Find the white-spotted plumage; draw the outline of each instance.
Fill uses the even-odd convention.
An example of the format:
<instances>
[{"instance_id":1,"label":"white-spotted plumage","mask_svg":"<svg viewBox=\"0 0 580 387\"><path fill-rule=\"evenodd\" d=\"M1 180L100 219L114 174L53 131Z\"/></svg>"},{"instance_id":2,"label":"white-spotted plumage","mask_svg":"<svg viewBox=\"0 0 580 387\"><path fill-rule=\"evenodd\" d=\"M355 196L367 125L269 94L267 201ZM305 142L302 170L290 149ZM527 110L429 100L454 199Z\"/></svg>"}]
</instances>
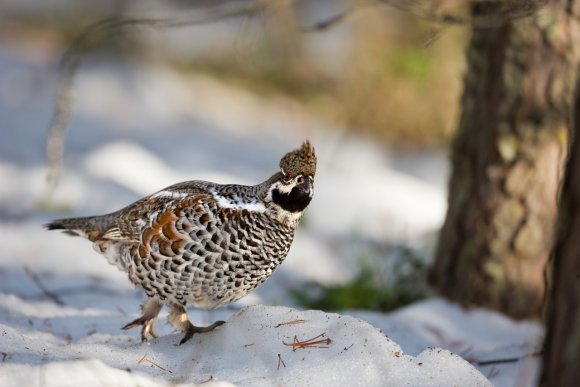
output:
<instances>
[{"instance_id":1,"label":"white-spotted plumage","mask_svg":"<svg viewBox=\"0 0 580 387\"><path fill-rule=\"evenodd\" d=\"M256 198L246 198L235 196L229 198L222 196L217 190L213 189L210 192L217 203L221 208L227 208L237 210L246 210L246 211L262 213L266 211L266 207L262 201Z\"/></svg>"},{"instance_id":2,"label":"white-spotted plumage","mask_svg":"<svg viewBox=\"0 0 580 387\"><path fill-rule=\"evenodd\" d=\"M164 197L165 198L178 199L183 198L187 196L187 192L176 192L169 190L162 190L150 196L152 199Z\"/></svg>"}]
</instances>

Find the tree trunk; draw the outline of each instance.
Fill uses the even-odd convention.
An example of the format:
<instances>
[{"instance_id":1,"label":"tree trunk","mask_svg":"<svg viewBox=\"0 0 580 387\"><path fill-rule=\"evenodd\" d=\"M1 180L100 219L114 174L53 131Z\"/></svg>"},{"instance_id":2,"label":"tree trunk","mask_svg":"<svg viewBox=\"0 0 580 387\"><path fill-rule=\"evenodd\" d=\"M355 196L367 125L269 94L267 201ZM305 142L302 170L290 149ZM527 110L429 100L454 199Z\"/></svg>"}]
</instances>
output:
<instances>
[{"instance_id":1,"label":"tree trunk","mask_svg":"<svg viewBox=\"0 0 580 387\"><path fill-rule=\"evenodd\" d=\"M577 386L580 379L580 246L578 239L580 231L580 81L577 86L573 120L574 126L573 139L562 190L558 227L558 236L553 255L553 279L548 306L547 319L547 336L545 345L544 366L541 382L541 386Z\"/></svg>"},{"instance_id":2,"label":"tree trunk","mask_svg":"<svg viewBox=\"0 0 580 387\"><path fill-rule=\"evenodd\" d=\"M551 249L556 215L556 203L562 162L565 151L567 120L579 57L580 41L572 36L578 34L579 24L572 13L580 14L580 0L558 0L550 3L535 16L489 28L474 28L467 54L468 65L462 101L462 113L452 151L452 172L447 216L441 233L431 280L444 296L466 305L479 305L499 310L516 318L539 317L544 293L543 271ZM476 16L490 11L494 4L482 3L473 11Z\"/></svg>"}]
</instances>

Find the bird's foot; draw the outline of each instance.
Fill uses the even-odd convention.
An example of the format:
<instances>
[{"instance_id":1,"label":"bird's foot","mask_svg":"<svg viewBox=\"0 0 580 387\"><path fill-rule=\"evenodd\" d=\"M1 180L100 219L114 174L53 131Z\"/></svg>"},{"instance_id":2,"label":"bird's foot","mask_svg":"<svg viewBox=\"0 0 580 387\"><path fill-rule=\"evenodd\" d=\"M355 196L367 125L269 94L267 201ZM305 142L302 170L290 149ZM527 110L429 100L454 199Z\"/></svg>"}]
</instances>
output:
<instances>
[{"instance_id":1,"label":"bird's foot","mask_svg":"<svg viewBox=\"0 0 580 387\"><path fill-rule=\"evenodd\" d=\"M185 329L185 334L181 341L180 340L179 346L190 340L192 336L196 333L204 333L209 332L222 325L225 324L225 321L217 321L210 325L205 327L199 327L195 326L189 321L187 321L187 325Z\"/></svg>"},{"instance_id":2,"label":"bird's foot","mask_svg":"<svg viewBox=\"0 0 580 387\"><path fill-rule=\"evenodd\" d=\"M157 299L149 298L141 307L143 312L142 316L124 326L122 329L126 330L142 325L141 338L142 342L147 341L148 335L155 339L157 335L154 329L154 325L156 318L160 311L163 305Z\"/></svg>"},{"instance_id":3,"label":"bird's foot","mask_svg":"<svg viewBox=\"0 0 580 387\"><path fill-rule=\"evenodd\" d=\"M198 333L202 333L209 332L213 330L217 327L222 325L226 322L222 321L217 321L209 326L205 327L198 327L193 325L190 321L188 317L187 312L184 306L177 304L172 304L170 312L168 318L170 323L176 328L186 334L184 336L178 345L181 345L188 341L194 334Z\"/></svg>"},{"instance_id":4,"label":"bird's foot","mask_svg":"<svg viewBox=\"0 0 580 387\"><path fill-rule=\"evenodd\" d=\"M146 342L148 339L148 335L155 339L158 337L154 329L154 324L157 317L147 318L145 315L135 320L122 327L123 330L126 330L134 328L142 324L141 334L141 338L142 342Z\"/></svg>"}]
</instances>

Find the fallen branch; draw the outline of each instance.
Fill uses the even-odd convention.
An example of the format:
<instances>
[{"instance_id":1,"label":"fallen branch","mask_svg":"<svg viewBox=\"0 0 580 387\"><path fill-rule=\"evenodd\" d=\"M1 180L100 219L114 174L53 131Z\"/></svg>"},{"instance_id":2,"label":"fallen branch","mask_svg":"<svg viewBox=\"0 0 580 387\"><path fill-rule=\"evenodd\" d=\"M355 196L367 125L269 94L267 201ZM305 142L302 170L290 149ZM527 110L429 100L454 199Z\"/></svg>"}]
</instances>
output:
<instances>
[{"instance_id":1,"label":"fallen branch","mask_svg":"<svg viewBox=\"0 0 580 387\"><path fill-rule=\"evenodd\" d=\"M126 294L126 292L122 292L114 289L106 288L101 286L95 285L83 285L79 286L71 286L60 288L56 288L50 291L50 293L57 297L65 296L69 295L92 294L96 294L96 293L104 295L117 296L122 294ZM28 299L34 299L46 296L45 291L40 294L34 294L26 298Z\"/></svg>"},{"instance_id":2,"label":"fallen branch","mask_svg":"<svg viewBox=\"0 0 580 387\"><path fill-rule=\"evenodd\" d=\"M544 353L542 351L538 351L531 354L529 354L519 357L508 358L498 359L493 359L481 361L473 361L472 364L475 364L479 366L484 366L500 364L513 363L517 362L525 358L530 357L540 356Z\"/></svg>"},{"instance_id":3,"label":"fallen branch","mask_svg":"<svg viewBox=\"0 0 580 387\"><path fill-rule=\"evenodd\" d=\"M47 288L46 287L42 282L38 276L27 266L24 267L25 272L32 280L45 295L55 303L58 305L62 306L66 305L61 299Z\"/></svg>"}]
</instances>

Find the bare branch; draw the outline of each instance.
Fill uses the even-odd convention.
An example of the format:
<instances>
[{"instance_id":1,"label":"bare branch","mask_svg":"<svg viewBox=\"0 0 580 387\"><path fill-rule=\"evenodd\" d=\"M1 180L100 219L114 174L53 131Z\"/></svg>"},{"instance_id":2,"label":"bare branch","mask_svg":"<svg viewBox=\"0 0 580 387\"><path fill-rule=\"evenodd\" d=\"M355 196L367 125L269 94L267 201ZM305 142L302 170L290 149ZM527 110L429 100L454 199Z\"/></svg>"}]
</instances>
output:
<instances>
[{"instance_id":1,"label":"bare branch","mask_svg":"<svg viewBox=\"0 0 580 387\"><path fill-rule=\"evenodd\" d=\"M319 32L327 30L333 28L346 19L354 16L358 13L362 11L384 5L378 2L374 2L372 3L367 3L357 6L336 14L328 18L321 20L317 22L312 25L303 27L300 29L304 32Z\"/></svg>"},{"instance_id":2,"label":"bare branch","mask_svg":"<svg viewBox=\"0 0 580 387\"><path fill-rule=\"evenodd\" d=\"M133 28L148 27L157 29L174 28L211 23L216 21L239 17L251 17L265 11L269 7L279 3L294 0L258 0L251 2L221 4L193 12L182 17L160 18L110 18L91 25L73 42L63 56L60 66L60 77L54 113L48 133L46 145L46 160L48 168L47 183L49 195L59 180L64 150L65 131L71 116L72 106L71 90L76 73L85 54L105 46L119 37L120 32ZM469 24L478 27L490 27L531 15L547 4L548 0L497 1L498 7L488 13L472 16L464 16L446 11L441 12L433 2L424 0L373 0L369 3L364 3L311 25L301 28L305 32L324 31L334 27L355 14L370 7L389 6L400 10L422 19L438 23L444 26ZM439 35L441 29L436 29L425 45L431 44ZM485 4L486 0L469 0L470 4Z\"/></svg>"},{"instance_id":3,"label":"bare branch","mask_svg":"<svg viewBox=\"0 0 580 387\"><path fill-rule=\"evenodd\" d=\"M72 108L71 94L72 86L81 58L77 55L73 56L65 55L62 62L57 96L55 110L48 133L46 145L46 161L48 169L47 180L48 192L52 192L59 180L64 150L64 144L65 130L69 122Z\"/></svg>"},{"instance_id":4,"label":"bare branch","mask_svg":"<svg viewBox=\"0 0 580 387\"><path fill-rule=\"evenodd\" d=\"M372 3L364 3L360 5L349 9L325 19L319 21L310 26L303 27L301 31L308 32L317 32L327 30L336 26L340 23L353 16L360 11L380 6L388 6L410 14L415 17L443 25L470 25L481 28L492 27L502 24L506 22L530 16L546 5L549 0L526 0L511 2L496 2L504 6L492 12L482 15L468 15L464 16L458 13L450 13L449 11L441 12L432 1L418 0L377 0ZM481 4L486 3L486 0L468 0L468 4Z\"/></svg>"},{"instance_id":5,"label":"bare branch","mask_svg":"<svg viewBox=\"0 0 580 387\"><path fill-rule=\"evenodd\" d=\"M485 28L498 26L507 22L527 17L532 15L547 4L549 0L496 1L492 11L484 14L463 16L459 14L450 13L449 11L441 12L437 9L437 5L430 1L412 0L377 0L384 4L408 13L414 16L429 21L449 25L470 25L477 28ZM485 0L471 0L467 3L472 6L487 4L493 3Z\"/></svg>"},{"instance_id":6,"label":"bare branch","mask_svg":"<svg viewBox=\"0 0 580 387\"><path fill-rule=\"evenodd\" d=\"M60 77L54 113L47 136L46 149L46 160L48 168L47 183L49 195L58 182L62 165L65 132L72 112L72 101L71 92L75 76L84 55L97 49L104 47L119 36L122 31L138 27L163 28L176 28L188 26L205 24L237 17L251 17L261 12L276 2L271 0L258 0L253 2L244 4L232 3L221 4L215 7L196 11L182 17L170 18L112 18L100 21L87 27L73 42L63 56L60 65Z\"/></svg>"}]
</instances>

